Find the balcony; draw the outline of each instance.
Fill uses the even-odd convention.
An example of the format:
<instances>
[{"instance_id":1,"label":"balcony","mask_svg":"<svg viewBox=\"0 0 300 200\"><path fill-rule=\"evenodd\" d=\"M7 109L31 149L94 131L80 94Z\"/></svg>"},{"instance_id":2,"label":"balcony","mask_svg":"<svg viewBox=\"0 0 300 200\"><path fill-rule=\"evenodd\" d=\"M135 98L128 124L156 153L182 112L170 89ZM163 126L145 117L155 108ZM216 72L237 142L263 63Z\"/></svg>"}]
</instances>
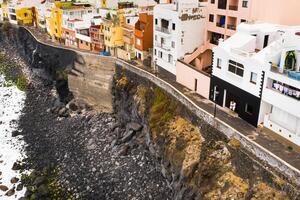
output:
<instances>
[{"instance_id":1,"label":"balcony","mask_svg":"<svg viewBox=\"0 0 300 200\"><path fill-rule=\"evenodd\" d=\"M165 44L157 43L155 43L155 46L160 48L166 51L171 51L171 47Z\"/></svg>"},{"instance_id":2,"label":"balcony","mask_svg":"<svg viewBox=\"0 0 300 200\"><path fill-rule=\"evenodd\" d=\"M231 24L227 24L227 29L234 30L236 30L236 25Z\"/></svg>"},{"instance_id":3,"label":"balcony","mask_svg":"<svg viewBox=\"0 0 300 200\"><path fill-rule=\"evenodd\" d=\"M236 11L238 10L238 6L236 5L229 5L229 10Z\"/></svg>"},{"instance_id":4,"label":"balcony","mask_svg":"<svg viewBox=\"0 0 300 200\"><path fill-rule=\"evenodd\" d=\"M155 30L166 34L170 34L170 32L168 28L162 27L155 27Z\"/></svg>"},{"instance_id":5,"label":"balcony","mask_svg":"<svg viewBox=\"0 0 300 200\"><path fill-rule=\"evenodd\" d=\"M298 81L300 81L300 72L298 71L296 71L286 70L273 63L271 65L271 70L272 72L280 74L295 80Z\"/></svg>"}]
</instances>

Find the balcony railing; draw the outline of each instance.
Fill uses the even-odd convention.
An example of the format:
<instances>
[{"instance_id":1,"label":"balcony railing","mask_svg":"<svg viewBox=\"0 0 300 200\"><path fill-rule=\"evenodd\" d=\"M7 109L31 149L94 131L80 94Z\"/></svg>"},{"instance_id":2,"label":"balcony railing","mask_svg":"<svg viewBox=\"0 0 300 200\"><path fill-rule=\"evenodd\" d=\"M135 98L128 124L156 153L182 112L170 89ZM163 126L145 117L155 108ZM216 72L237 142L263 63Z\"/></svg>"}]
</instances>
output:
<instances>
[{"instance_id":1,"label":"balcony railing","mask_svg":"<svg viewBox=\"0 0 300 200\"><path fill-rule=\"evenodd\" d=\"M238 10L238 6L236 5L229 5L229 10L237 11Z\"/></svg>"},{"instance_id":2,"label":"balcony railing","mask_svg":"<svg viewBox=\"0 0 300 200\"><path fill-rule=\"evenodd\" d=\"M300 81L300 72L296 71L288 70L284 69L273 63L272 65L271 63L271 71L277 73L281 74L295 80Z\"/></svg>"},{"instance_id":3,"label":"balcony railing","mask_svg":"<svg viewBox=\"0 0 300 200\"><path fill-rule=\"evenodd\" d=\"M168 28L162 27L156 27L155 30L161 32L168 34L170 34L170 32Z\"/></svg>"},{"instance_id":4,"label":"balcony railing","mask_svg":"<svg viewBox=\"0 0 300 200\"><path fill-rule=\"evenodd\" d=\"M234 30L236 30L236 25L228 24L227 27L227 29Z\"/></svg>"},{"instance_id":5,"label":"balcony railing","mask_svg":"<svg viewBox=\"0 0 300 200\"><path fill-rule=\"evenodd\" d=\"M246 57L250 57L254 55L255 53L254 52L250 52L235 48L231 48L231 52L238 55Z\"/></svg>"},{"instance_id":6,"label":"balcony railing","mask_svg":"<svg viewBox=\"0 0 300 200\"><path fill-rule=\"evenodd\" d=\"M155 46L165 50L168 51L172 50L171 49L171 47L165 44L157 43L155 43Z\"/></svg>"},{"instance_id":7,"label":"balcony railing","mask_svg":"<svg viewBox=\"0 0 300 200\"><path fill-rule=\"evenodd\" d=\"M225 24L217 23L216 24L217 27L225 28Z\"/></svg>"},{"instance_id":8,"label":"balcony railing","mask_svg":"<svg viewBox=\"0 0 300 200\"><path fill-rule=\"evenodd\" d=\"M275 81L274 81L271 88L267 88L270 89L275 92L281 93L281 94L291 98L295 99L299 101L300 99L300 89L292 87L288 85L279 83Z\"/></svg>"}]
</instances>

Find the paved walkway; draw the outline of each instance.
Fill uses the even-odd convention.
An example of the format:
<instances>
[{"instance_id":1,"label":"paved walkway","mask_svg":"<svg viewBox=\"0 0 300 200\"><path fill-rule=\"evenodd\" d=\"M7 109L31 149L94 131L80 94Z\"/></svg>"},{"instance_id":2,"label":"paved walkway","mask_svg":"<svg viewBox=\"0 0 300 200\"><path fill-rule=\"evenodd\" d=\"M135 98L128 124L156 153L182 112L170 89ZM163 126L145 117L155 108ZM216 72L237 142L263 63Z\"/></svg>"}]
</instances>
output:
<instances>
[{"instance_id":1,"label":"paved walkway","mask_svg":"<svg viewBox=\"0 0 300 200\"><path fill-rule=\"evenodd\" d=\"M224 112L224 108L217 106L217 118L234 128L241 133L257 143L277 156L297 169L300 170L300 148L288 142L284 139L275 135L271 134L263 129L256 128L246 122L240 118L233 115L225 111ZM206 111L212 114L214 113L214 103L206 99L186 88L180 84L176 82L175 76L164 70L160 69L159 75L158 73L157 76L175 87L200 107ZM87 51L64 46L57 42L52 41L47 34L40 32L33 28L27 28L40 42L44 43L61 48L69 49L87 53L95 54L95 53ZM152 73L151 69L144 66L140 63L132 61L134 62L130 63L145 70ZM293 146L293 150L289 148Z\"/></svg>"}]
</instances>

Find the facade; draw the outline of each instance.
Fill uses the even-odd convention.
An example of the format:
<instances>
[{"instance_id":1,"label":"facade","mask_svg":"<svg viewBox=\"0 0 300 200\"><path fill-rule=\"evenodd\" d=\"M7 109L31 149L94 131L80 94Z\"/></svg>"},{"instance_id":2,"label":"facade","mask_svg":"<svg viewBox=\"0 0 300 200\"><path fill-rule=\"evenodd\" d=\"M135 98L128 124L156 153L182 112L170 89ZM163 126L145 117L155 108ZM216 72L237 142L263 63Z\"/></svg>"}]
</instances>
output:
<instances>
[{"instance_id":1,"label":"facade","mask_svg":"<svg viewBox=\"0 0 300 200\"><path fill-rule=\"evenodd\" d=\"M176 63L178 59L181 59L187 54L193 53L204 41L203 35L205 27L205 7L199 6L198 0L178 0L171 4L160 4L154 7L154 13L154 54L154 58L157 65L174 74L176 74Z\"/></svg>"},{"instance_id":2,"label":"facade","mask_svg":"<svg viewBox=\"0 0 300 200\"><path fill-rule=\"evenodd\" d=\"M213 49L214 56L213 59L213 66L210 90L210 99L217 102L221 106L230 110L237 114L241 118L248 122L254 126L257 126L259 119L259 115L262 93L262 87L264 80L265 72L263 67L264 65L264 55L265 48L279 37L279 29L277 26L270 24L241 24L237 33L232 36L228 39L224 41L221 38L218 46ZM214 94L218 93L217 98Z\"/></svg>"},{"instance_id":3,"label":"facade","mask_svg":"<svg viewBox=\"0 0 300 200\"><path fill-rule=\"evenodd\" d=\"M91 43L91 48L93 52L97 52L98 53L104 50L104 40L103 25L101 24L99 25L91 25L90 29Z\"/></svg>"},{"instance_id":4,"label":"facade","mask_svg":"<svg viewBox=\"0 0 300 200\"><path fill-rule=\"evenodd\" d=\"M9 18L9 14L8 3L3 1L2 1L0 5L1 5L0 11L1 15L1 19L0 20L5 21L3 20L8 20Z\"/></svg>"},{"instance_id":5,"label":"facade","mask_svg":"<svg viewBox=\"0 0 300 200\"><path fill-rule=\"evenodd\" d=\"M90 25L86 26L84 26L77 28L76 29L76 39L78 42L78 48L81 49L91 51L92 49L90 33Z\"/></svg>"},{"instance_id":6,"label":"facade","mask_svg":"<svg viewBox=\"0 0 300 200\"><path fill-rule=\"evenodd\" d=\"M111 12L106 16L108 17L103 19L104 31L104 38L105 50L109 52L113 55L116 55L117 53L117 48L121 47L124 45L123 36L123 30L122 25L124 22L123 16L119 14L116 10L115 12Z\"/></svg>"},{"instance_id":7,"label":"facade","mask_svg":"<svg viewBox=\"0 0 300 200\"><path fill-rule=\"evenodd\" d=\"M56 39L61 40L62 36L62 32L63 16L63 10L61 10L65 7L70 7L72 4L72 2L59 2L57 1L52 4L51 11L49 12L51 12L50 16L46 19L47 21L47 30L49 34L51 37Z\"/></svg>"},{"instance_id":8,"label":"facade","mask_svg":"<svg viewBox=\"0 0 300 200\"><path fill-rule=\"evenodd\" d=\"M76 36L76 28L78 28L81 24L82 26L83 21L82 20L74 19L72 20L68 20L64 21L64 24L62 28L62 37L66 46L68 46L76 48L78 47L78 42Z\"/></svg>"},{"instance_id":9,"label":"facade","mask_svg":"<svg viewBox=\"0 0 300 200\"><path fill-rule=\"evenodd\" d=\"M267 48L265 67L265 80L263 85L262 100L260 111L259 123L263 126L290 141L300 146L300 61L300 27L284 30L283 35L275 42Z\"/></svg>"},{"instance_id":10,"label":"facade","mask_svg":"<svg viewBox=\"0 0 300 200\"><path fill-rule=\"evenodd\" d=\"M153 47L153 15L152 15L148 13L139 13L139 18L135 25L134 32L134 33L135 54L137 59L144 60L149 55L150 51Z\"/></svg>"}]
</instances>

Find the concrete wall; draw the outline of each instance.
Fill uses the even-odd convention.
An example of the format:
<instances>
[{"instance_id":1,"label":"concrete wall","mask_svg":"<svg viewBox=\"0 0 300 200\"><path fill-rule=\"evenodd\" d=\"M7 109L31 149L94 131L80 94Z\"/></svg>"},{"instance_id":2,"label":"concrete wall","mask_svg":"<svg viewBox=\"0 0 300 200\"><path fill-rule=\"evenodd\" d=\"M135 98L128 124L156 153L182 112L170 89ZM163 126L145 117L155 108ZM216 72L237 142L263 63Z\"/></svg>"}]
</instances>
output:
<instances>
[{"instance_id":1,"label":"concrete wall","mask_svg":"<svg viewBox=\"0 0 300 200\"><path fill-rule=\"evenodd\" d=\"M177 61L176 66L177 73L176 80L178 82L191 90L192 90L199 94L207 99L209 99L210 87L210 77L209 75L192 68L192 66L189 66L181 61ZM195 79L197 79L197 90L195 90Z\"/></svg>"},{"instance_id":2,"label":"concrete wall","mask_svg":"<svg viewBox=\"0 0 300 200\"><path fill-rule=\"evenodd\" d=\"M82 99L99 111L109 112L113 112L111 88L114 74L115 63L115 59L111 57L102 57L96 54L80 52L60 46L60 47L44 43L30 33L30 31L24 28L20 28L18 36L19 40L19 46L22 46L25 56L31 64L33 68L43 69L49 78L56 79L50 76L57 71L66 70L71 71L68 77L68 88L76 98Z\"/></svg>"},{"instance_id":3,"label":"concrete wall","mask_svg":"<svg viewBox=\"0 0 300 200\"><path fill-rule=\"evenodd\" d=\"M112 84L114 73L115 59L111 57L104 57L96 55L81 53L83 54L77 53L80 59L76 62L72 71L68 78L69 88L76 98L84 99L87 103L91 105L97 110L107 112L113 112L112 99L112 94L111 92L112 88Z\"/></svg>"}]
</instances>

